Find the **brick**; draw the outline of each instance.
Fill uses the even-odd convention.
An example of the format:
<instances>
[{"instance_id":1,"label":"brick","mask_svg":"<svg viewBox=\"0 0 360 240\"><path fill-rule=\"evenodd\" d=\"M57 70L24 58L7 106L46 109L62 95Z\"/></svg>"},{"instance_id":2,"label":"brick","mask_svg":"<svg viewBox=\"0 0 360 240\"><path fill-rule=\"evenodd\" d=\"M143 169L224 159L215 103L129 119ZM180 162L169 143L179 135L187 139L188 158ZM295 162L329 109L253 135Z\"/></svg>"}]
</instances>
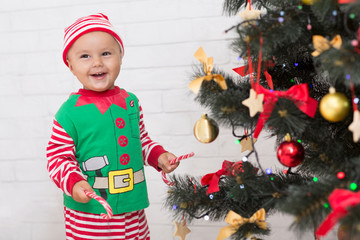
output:
<instances>
[{"instance_id":1,"label":"brick","mask_svg":"<svg viewBox=\"0 0 360 240\"><path fill-rule=\"evenodd\" d=\"M21 81L19 76L15 76L11 74L7 75L3 75L2 79L0 81L1 86L3 86L0 89L0 96L5 96L16 95L20 94L20 83Z\"/></svg>"},{"instance_id":2,"label":"brick","mask_svg":"<svg viewBox=\"0 0 360 240\"><path fill-rule=\"evenodd\" d=\"M132 69L128 68L122 69L118 78L116 84L128 90L135 92L139 90L162 90L177 89L186 87L188 83L189 75L188 71L189 71L190 66L179 67L178 65L174 67L166 68L157 67L159 68L142 68ZM127 54L124 61L127 61Z\"/></svg>"},{"instance_id":3,"label":"brick","mask_svg":"<svg viewBox=\"0 0 360 240\"><path fill-rule=\"evenodd\" d=\"M181 44L155 45L151 47L147 46L129 47L126 54L127 60L123 64L123 69L130 68L142 68L165 67L172 67L177 66L188 65L194 63L198 64L199 62L192 56L200 46L200 44L188 43L183 43ZM214 63L218 65L226 63L230 61L228 53L231 51L227 47L227 43L223 41L220 45L217 43L213 42L209 42L203 45L203 47L208 56L208 57L213 56L214 58Z\"/></svg>"},{"instance_id":4,"label":"brick","mask_svg":"<svg viewBox=\"0 0 360 240\"><path fill-rule=\"evenodd\" d=\"M37 155L37 150L39 147L38 143L36 141L32 141L29 139L18 140L18 139L9 139L4 140L0 140L0 147L2 150L0 153L0 161L5 160L29 159L32 158L39 157L38 153Z\"/></svg>"},{"instance_id":5,"label":"brick","mask_svg":"<svg viewBox=\"0 0 360 240\"><path fill-rule=\"evenodd\" d=\"M15 174L15 167L16 163L9 161L0 161L0 182L4 182L3 183L7 182L11 182L15 181L16 177L15 179L16 172ZM2 213L4 212L2 211L1 211Z\"/></svg>"},{"instance_id":6,"label":"brick","mask_svg":"<svg viewBox=\"0 0 360 240\"><path fill-rule=\"evenodd\" d=\"M12 11L16 10L21 9L21 8L23 5L25 1L23 0L14 0L16 1L3 2L2 5L2 11L6 12L7 11Z\"/></svg>"},{"instance_id":7,"label":"brick","mask_svg":"<svg viewBox=\"0 0 360 240\"><path fill-rule=\"evenodd\" d=\"M9 220L5 221L1 221L0 228L1 235L1 239L12 240L25 239L29 239L29 236L31 236L32 227L31 223L27 222L28 223L23 222L19 222L14 220L9 221Z\"/></svg>"},{"instance_id":8,"label":"brick","mask_svg":"<svg viewBox=\"0 0 360 240\"><path fill-rule=\"evenodd\" d=\"M163 94L163 107L165 112L184 112L199 111L200 109L199 105L195 103L194 102L195 95L191 93L189 89L187 88L182 88L184 89L179 89L164 91Z\"/></svg>"},{"instance_id":9,"label":"brick","mask_svg":"<svg viewBox=\"0 0 360 240\"><path fill-rule=\"evenodd\" d=\"M192 128L192 123L190 122L188 116L190 115L187 113L171 113L166 114L147 114L144 118L145 124L147 131L152 135L150 136L157 135L166 135L169 133L176 135L189 134ZM171 124L164 124L169 123Z\"/></svg>"},{"instance_id":10,"label":"brick","mask_svg":"<svg viewBox=\"0 0 360 240\"><path fill-rule=\"evenodd\" d=\"M51 73L56 72L56 67L54 63L54 62L58 57L57 53L52 51L48 51L50 52L32 52L24 55L25 61L23 67L22 65L22 70L23 74L27 75L36 74L47 74Z\"/></svg>"},{"instance_id":11,"label":"brick","mask_svg":"<svg viewBox=\"0 0 360 240\"><path fill-rule=\"evenodd\" d=\"M0 58L0 70L1 74L8 76L10 75L15 76L17 76L23 74L22 70L24 65L26 64L25 61L25 54L21 53L22 54L10 54L5 57Z\"/></svg>"},{"instance_id":12,"label":"brick","mask_svg":"<svg viewBox=\"0 0 360 240\"><path fill-rule=\"evenodd\" d=\"M65 72L62 74L53 74L55 73L45 74L25 75L17 78L20 83L18 84L23 94L28 95L33 95L37 96L42 95L68 95L76 90L73 86L73 82L76 81L71 73L63 71Z\"/></svg>"},{"instance_id":13,"label":"brick","mask_svg":"<svg viewBox=\"0 0 360 240\"><path fill-rule=\"evenodd\" d=\"M11 41L11 44L1 44L0 47L0 52L5 54L6 53L8 54L30 52L39 50L38 45L39 47L40 36L39 38L39 33L35 31L31 32L10 32L0 33L0 39L4 42L10 43Z\"/></svg>"},{"instance_id":14,"label":"brick","mask_svg":"<svg viewBox=\"0 0 360 240\"><path fill-rule=\"evenodd\" d=\"M47 104L46 108L47 112L47 116L51 118L51 124L52 122L52 118L53 120L56 113L64 102L67 100L70 93L69 94L63 95L56 95L43 97L46 99Z\"/></svg>"},{"instance_id":15,"label":"brick","mask_svg":"<svg viewBox=\"0 0 360 240\"><path fill-rule=\"evenodd\" d=\"M10 15L12 30L17 31L27 31L53 29L57 28L64 29L64 24L67 20L68 15L66 11L69 9L63 8L53 8L43 9L26 9L23 11L15 11L10 13ZM23 20L26 19L26 21Z\"/></svg>"},{"instance_id":16,"label":"brick","mask_svg":"<svg viewBox=\"0 0 360 240\"><path fill-rule=\"evenodd\" d=\"M143 110L145 116L146 115L149 113L157 113L162 112L162 101L161 92L159 91L150 91L152 92L146 91L137 91L136 94L139 100Z\"/></svg>"},{"instance_id":17,"label":"brick","mask_svg":"<svg viewBox=\"0 0 360 240\"><path fill-rule=\"evenodd\" d=\"M31 235L32 239L41 240L48 240L50 235L51 236L51 240L62 240L66 238L65 233L65 227L64 223L35 223L37 224L32 224L32 230Z\"/></svg>"},{"instance_id":18,"label":"brick","mask_svg":"<svg viewBox=\"0 0 360 240\"><path fill-rule=\"evenodd\" d=\"M46 166L47 162L43 160L28 160L26 161L16 161L15 168L16 176L16 180L19 181L29 182L34 181L46 181L49 179L47 169L46 171Z\"/></svg>"}]
</instances>

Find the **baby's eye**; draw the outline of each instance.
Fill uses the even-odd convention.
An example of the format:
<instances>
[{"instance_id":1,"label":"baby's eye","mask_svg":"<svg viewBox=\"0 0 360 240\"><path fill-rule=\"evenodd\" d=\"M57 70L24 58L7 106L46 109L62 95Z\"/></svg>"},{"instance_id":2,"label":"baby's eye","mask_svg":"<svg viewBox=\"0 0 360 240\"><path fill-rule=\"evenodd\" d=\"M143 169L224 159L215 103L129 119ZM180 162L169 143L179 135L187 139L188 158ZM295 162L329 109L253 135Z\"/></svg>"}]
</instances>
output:
<instances>
[{"instance_id":1,"label":"baby's eye","mask_svg":"<svg viewBox=\"0 0 360 240\"><path fill-rule=\"evenodd\" d=\"M109 52L105 52L101 55L106 56L111 55L111 53Z\"/></svg>"},{"instance_id":2,"label":"baby's eye","mask_svg":"<svg viewBox=\"0 0 360 240\"><path fill-rule=\"evenodd\" d=\"M82 58L88 58L91 57L87 54L83 54L79 57Z\"/></svg>"}]
</instances>

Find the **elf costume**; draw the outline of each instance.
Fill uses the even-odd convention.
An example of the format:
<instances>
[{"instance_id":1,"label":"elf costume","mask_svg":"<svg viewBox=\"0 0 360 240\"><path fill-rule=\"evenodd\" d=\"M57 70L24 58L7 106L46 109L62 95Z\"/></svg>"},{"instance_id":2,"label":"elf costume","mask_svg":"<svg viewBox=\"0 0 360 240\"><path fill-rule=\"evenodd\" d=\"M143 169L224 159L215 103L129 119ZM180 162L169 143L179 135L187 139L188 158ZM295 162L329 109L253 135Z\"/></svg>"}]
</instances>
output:
<instances>
[{"instance_id":1,"label":"elf costume","mask_svg":"<svg viewBox=\"0 0 360 240\"><path fill-rule=\"evenodd\" d=\"M98 92L82 89L71 95L58 111L55 117L52 135L47 148L48 169L50 177L58 187L64 191L64 213L67 239L103 239L150 240L144 209L149 205L143 166L150 165L160 171L157 165L159 156L166 151L161 146L149 138L144 126L141 107L135 95L117 87L103 92ZM75 41L84 34L94 31L102 31L111 34L118 42L122 55L124 51L123 43L106 16L102 14L97 14L78 19L75 23L65 29L63 60L67 66L67 53ZM82 180L86 180L94 190L96 194L106 199L113 211L113 218L109 220L102 219L100 215L104 211L102 206L94 199L87 203L76 202L71 195L74 184Z\"/></svg>"},{"instance_id":2,"label":"elf costume","mask_svg":"<svg viewBox=\"0 0 360 240\"><path fill-rule=\"evenodd\" d=\"M72 226L79 221L74 221L76 214L87 219L94 218L90 221L99 221L104 228L95 236L108 236L111 229L110 223L120 217L122 213L132 213L145 208L149 205L143 168L144 164L154 166L158 171L157 160L160 154L166 151L161 146L151 140L145 130L142 117L142 110L135 95L117 87L104 92L97 92L81 89L76 93L71 95L67 101L63 104L55 116L53 133L47 149L48 165L48 170L52 179L64 192L64 199L67 234L79 236L85 239L92 239L82 231L87 226ZM89 203L81 203L74 201L71 195L72 188L75 183L85 178L97 194L105 198L113 210L115 216L111 221L102 220L99 215L105 210L97 201L92 199ZM141 226L148 230L144 213L140 211L137 218L144 221ZM148 239L146 238L133 238L137 239Z\"/></svg>"}]
</instances>

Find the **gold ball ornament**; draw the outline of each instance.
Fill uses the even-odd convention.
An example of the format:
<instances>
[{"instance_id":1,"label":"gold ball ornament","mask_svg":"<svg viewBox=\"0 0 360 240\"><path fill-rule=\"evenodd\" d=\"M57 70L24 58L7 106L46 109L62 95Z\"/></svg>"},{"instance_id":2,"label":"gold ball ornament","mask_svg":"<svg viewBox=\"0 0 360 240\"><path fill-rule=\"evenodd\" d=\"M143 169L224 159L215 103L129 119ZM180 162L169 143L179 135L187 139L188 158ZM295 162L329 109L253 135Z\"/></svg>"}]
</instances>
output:
<instances>
[{"instance_id":1,"label":"gold ball ornament","mask_svg":"<svg viewBox=\"0 0 360 240\"><path fill-rule=\"evenodd\" d=\"M303 3L307 5L312 5L318 1L316 0L302 0L302 4Z\"/></svg>"},{"instance_id":2,"label":"gold ball ornament","mask_svg":"<svg viewBox=\"0 0 360 240\"><path fill-rule=\"evenodd\" d=\"M341 121L347 116L350 109L350 104L346 96L341 93L335 92L335 88L331 87L328 94L323 97L320 102L319 107L321 115L327 120L331 122L337 122Z\"/></svg>"},{"instance_id":3,"label":"gold ball ornament","mask_svg":"<svg viewBox=\"0 0 360 240\"><path fill-rule=\"evenodd\" d=\"M200 120L197 121L194 126L194 135L197 140L202 143L210 143L214 141L217 137L219 132L219 128L216 122L212 119L207 116L207 114L203 114Z\"/></svg>"}]
</instances>

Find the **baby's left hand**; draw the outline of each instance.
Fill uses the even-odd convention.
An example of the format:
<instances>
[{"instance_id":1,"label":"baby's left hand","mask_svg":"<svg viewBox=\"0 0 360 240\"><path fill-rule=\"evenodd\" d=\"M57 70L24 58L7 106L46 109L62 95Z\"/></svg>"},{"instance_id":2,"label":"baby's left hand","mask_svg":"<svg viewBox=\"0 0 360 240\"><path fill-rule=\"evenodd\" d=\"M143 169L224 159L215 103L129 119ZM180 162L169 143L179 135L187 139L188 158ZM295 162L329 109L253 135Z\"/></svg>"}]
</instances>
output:
<instances>
[{"instance_id":1,"label":"baby's left hand","mask_svg":"<svg viewBox=\"0 0 360 240\"><path fill-rule=\"evenodd\" d=\"M179 162L176 163L172 165L170 165L170 161L176 158L177 157L173 154L169 152L165 152L161 154L158 159L158 167L162 169L164 173L170 173L176 169L178 167L179 163Z\"/></svg>"}]
</instances>

